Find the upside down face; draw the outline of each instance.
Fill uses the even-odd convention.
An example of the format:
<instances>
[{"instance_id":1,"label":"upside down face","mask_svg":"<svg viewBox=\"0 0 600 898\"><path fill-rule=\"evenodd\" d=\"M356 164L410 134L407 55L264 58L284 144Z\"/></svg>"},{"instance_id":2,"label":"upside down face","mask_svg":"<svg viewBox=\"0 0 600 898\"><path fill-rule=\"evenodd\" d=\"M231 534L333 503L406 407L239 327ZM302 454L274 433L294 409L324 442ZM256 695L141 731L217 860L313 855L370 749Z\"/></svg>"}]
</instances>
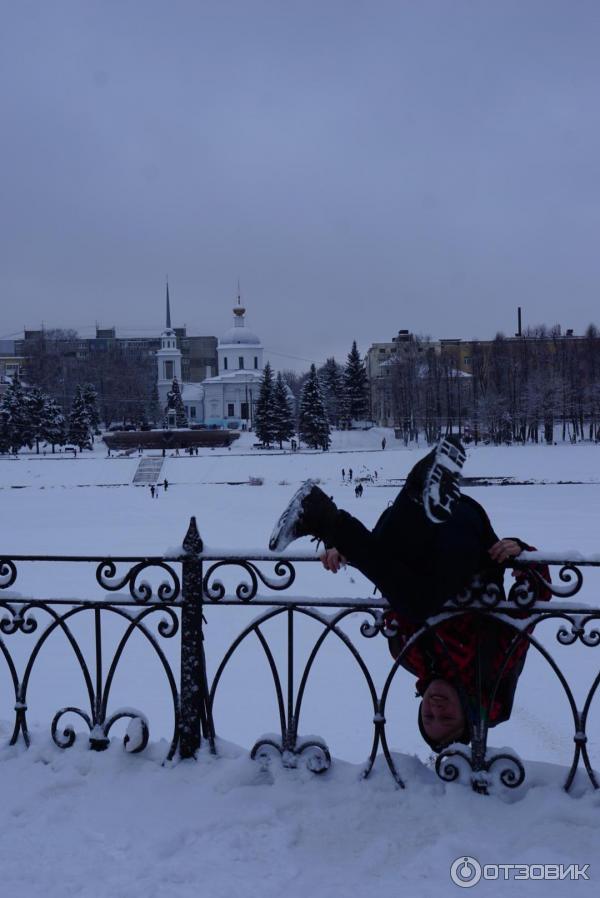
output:
<instances>
[{"instance_id":1,"label":"upside down face","mask_svg":"<svg viewBox=\"0 0 600 898\"><path fill-rule=\"evenodd\" d=\"M461 736L465 727L465 716L457 690L451 683L442 679L435 679L429 684L422 697L421 718L423 728L427 736L433 743L448 744Z\"/></svg>"}]
</instances>

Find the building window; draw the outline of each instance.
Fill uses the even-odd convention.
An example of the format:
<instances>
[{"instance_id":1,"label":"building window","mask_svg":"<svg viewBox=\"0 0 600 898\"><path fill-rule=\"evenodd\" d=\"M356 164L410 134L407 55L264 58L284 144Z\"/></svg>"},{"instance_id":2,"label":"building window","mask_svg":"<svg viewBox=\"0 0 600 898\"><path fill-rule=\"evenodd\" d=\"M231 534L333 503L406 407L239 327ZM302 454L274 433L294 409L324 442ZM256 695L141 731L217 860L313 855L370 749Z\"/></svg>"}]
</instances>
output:
<instances>
[{"instance_id":1,"label":"building window","mask_svg":"<svg viewBox=\"0 0 600 898\"><path fill-rule=\"evenodd\" d=\"M246 402L242 402L241 405L241 413L240 417L245 420L249 419L249 404Z\"/></svg>"},{"instance_id":2,"label":"building window","mask_svg":"<svg viewBox=\"0 0 600 898\"><path fill-rule=\"evenodd\" d=\"M228 368L228 361L227 357L224 357L224 370L227 370Z\"/></svg>"},{"instance_id":3,"label":"building window","mask_svg":"<svg viewBox=\"0 0 600 898\"><path fill-rule=\"evenodd\" d=\"M464 360L464 364L469 365L471 364L471 357L465 356L463 362Z\"/></svg>"},{"instance_id":4,"label":"building window","mask_svg":"<svg viewBox=\"0 0 600 898\"><path fill-rule=\"evenodd\" d=\"M228 417L234 417L234 403L228 403Z\"/></svg>"},{"instance_id":5,"label":"building window","mask_svg":"<svg viewBox=\"0 0 600 898\"><path fill-rule=\"evenodd\" d=\"M164 365L165 379L168 380L172 380L174 376L173 369L174 365L173 361L165 361Z\"/></svg>"},{"instance_id":6,"label":"building window","mask_svg":"<svg viewBox=\"0 0 600 898\"><path fill-rule=\"evenodd\" d=\"M184 406L185 412L186 417L189 417L189 408L186 404L186 406Z\"/></svg>"},{"instance_id":7,"label":"building window","mask_svg":"<svg viewBox=\"0 0 600 898\"><path fill-rule=\"evenodd\" d=\"M238 357L238 365L239 369L243 369L244 367L244 358L245 357L242 356Z\"/></svg>"},{"instance_id":8,"label":"building window","mask_svg":"<svg viewBox=\"0 0 600 898\"><path fill-rule=\"evenodd\" d=\"M258 358L256 355L254 358L254 368L257 369L258 369Z\"/></svg>"},{"instance_id":9,"label":"building window","mask_svg":"<svg viewBox=\"0 0 600 898\"><path fill-rule=\"evenodd\" d=\"M193 419L197 418L196 417L196 407L194 406L192 406L190 410L190 417Z\"/></svg>"}]
</instances>

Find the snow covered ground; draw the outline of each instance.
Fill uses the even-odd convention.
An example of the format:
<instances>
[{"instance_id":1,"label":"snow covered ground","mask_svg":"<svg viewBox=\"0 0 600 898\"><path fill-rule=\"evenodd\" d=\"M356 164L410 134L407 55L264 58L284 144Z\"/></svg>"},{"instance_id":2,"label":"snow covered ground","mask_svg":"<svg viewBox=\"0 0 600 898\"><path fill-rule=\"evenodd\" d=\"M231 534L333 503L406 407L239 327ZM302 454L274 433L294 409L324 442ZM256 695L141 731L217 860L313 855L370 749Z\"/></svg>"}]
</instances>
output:
<instances>
[{"instance_id":1,"label":"snow covered ground","mask_svg":"<svg viewBox=\"0 0 600 898\"><path fill-rule=\"evenodd\" d=\"M85 739L63 752L49 740L49 722L59 706L84 702L83 690L73 663L57 639L32 682L29 710L35 745L1 749L0 766L3 817L0 833L0 862L7 895L19 889L28 896L72 893L90 896L276 895L388 895L400 890L420 898L453 889L448 867L459 854L473 855L483 863L590 863L591 882L478 883L474 895L528 894L543 887L557 895L585 894L600 877L600 800L581 778L569 797L559 790L572 749L566 703L545 664L530 652L511 721L492 733L492 745L513 747L527 762L527 782L515 795L474 796L468 787L442 784L431 769L415 726L416 706L410 677L401 673L390 697L388 735L408 789L398 791L383 764L363 783L359 764L367 757L371 733L368 694L346 655L333 647L324 651L307 694L301 731L322 735L337 761L323 778L273 765L267 774L247 759L246 750L263 732L276 729L276 710L263 658L253 648L244 649L221 684L216 719L221 741L220 756L167 768L160 765L172 719L166 691L155 661L136 642L115 683L114 703L138 706L148 715L153 742L144 755L125 755L117 739L105 755L88 752ZM326 491L370 525L397 492L397 484L425 449L404 449L389 431L337 434L331 453L257 453L246 434L229 450L207 450L197 457L168 457L162 469L171 486L152 500L148 488L131 485L138 458L106 458L103 448L79 458L25 456L0 460L2 553L158 554L181 543L190 515L195 515L206 545L231 549L265 547L272 524L291 493L306 476L319 478ZM518 535L541 549L598 552L598 500L600 496L600 447L584 445L471 448L466 475L536 480L536 485L476 487L469 490L488 510L499 535ZM99 597L92 566L53 567L41 564L23 568L15 587L23 595ZM314 563L300 565L292 593L317 597L370 595L370 585L351 569L332 576ZM537 633L565 666L578 698L586 694L598 669L597 649L557 646L555 624ZM213 670L228 643L257 612L257 608L208 608L207 643L208 668ZM390 667L381 639L360 640L361 615L353 615L345 627L363 653L379 686ZM378 473L360 500L341 478L342 467L360 477ZM588 722L594 767L600 769L600 723L597 709ZM581 600L593 603L600 597L598 572L589 570ZM298 668L315 630L299 629ZM274 622L270 644L283 645L284 627ZM8 685L0 668L0 697Z\"/></svg>"}]
</instances>

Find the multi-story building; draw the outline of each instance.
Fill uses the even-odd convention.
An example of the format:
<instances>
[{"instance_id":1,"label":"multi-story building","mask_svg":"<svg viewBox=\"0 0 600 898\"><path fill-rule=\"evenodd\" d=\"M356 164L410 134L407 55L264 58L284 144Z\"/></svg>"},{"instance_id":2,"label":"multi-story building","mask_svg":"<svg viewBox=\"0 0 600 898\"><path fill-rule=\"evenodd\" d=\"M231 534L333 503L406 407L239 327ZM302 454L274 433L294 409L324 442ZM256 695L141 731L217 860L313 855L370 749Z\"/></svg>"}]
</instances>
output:
<instances>
[{"instance_id":1,"label":"multi-story building","mask_svg":"<svg viewBox=\"0 0 600 898\"><path fill-rule=\"evenodd\" d=\"M366 353L365 362L369 384L370 410L371 419L381 426L394 426L394 417L391 390L391 377L394 364L404 354L415 348L415 336L407 330L400 330L397 335L389 342L382 342L374 343ZM424 351L425 343L421 342L417 347L418 352Z\"/></svg>"},{"instance_id":2,"label":"multi-story building","mask_svg":"<svg viewBox=\"0 0 600 898\"><path fill-rule=\"evenodd\" d=\"M392 426L396 424L392 400L392 375L395 362L402 357L402 353L416 347L417 352L425 352L431 348L436 354L450 360L455 373L466 381L473 372L473 360L476 355L484 359L496 342L495 340L464 340L460 338L444 338L434 341L416 340L415 336L407 330L402 330L389 342L374 343L366 353L366 365L369 382L372 419L381 426ZM568 329L562 334L560 327L554 328L546 334L537 334L521 333L520 318L518 333L513 336L503 338L508 345L523 344L529 342L539 344L541 340L550 345L551 351L555 351L557 346L565 342L582 341L585 337L574 334L573 329Z\"/></svg>"},{"instance_id":3,"label":"multi-story building","mask_svg":"<svg viewBox=\"0 0 600 898\"><path fill-rule=\"evenodd\" d=\"M130 336L126 337L118 336L115 328L97 328L95 337L83 338L76 336L54 337L47 341L44 330L25 330L23 339L15 341L14 353L23 359L26 368L28 359L33 358L42 341L47 349L66 359L75 359L83 362L116 349L126 358L135 361L145 358L154 360L157 352L161 347L161 337ZM217 348L217 338L212 336L198 336L188 335L185 327L173 328L176 345L182 355L181 366L183 380L190 382L200 382L208 376L216 374L218 369Z\"/></svg>"},{"instance_id":4,"label":"multi-story building","mask_svg":"<svg viewBox=\"0 0 600 898\"><path fill-rule=\"evenodd\" d=\"M4 393L7 387L12 381L15 374L22 374L25 359L15 353L15 341L11 340L0 340L0 396Z\"/></svg>"}]
</instances>

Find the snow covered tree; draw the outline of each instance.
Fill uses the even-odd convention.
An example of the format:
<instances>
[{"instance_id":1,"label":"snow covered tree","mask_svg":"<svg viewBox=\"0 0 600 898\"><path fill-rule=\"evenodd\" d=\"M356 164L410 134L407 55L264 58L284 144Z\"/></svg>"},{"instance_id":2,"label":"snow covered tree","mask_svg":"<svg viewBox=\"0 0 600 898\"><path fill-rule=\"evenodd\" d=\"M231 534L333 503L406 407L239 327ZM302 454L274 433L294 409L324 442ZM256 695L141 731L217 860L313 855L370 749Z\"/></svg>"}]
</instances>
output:
<instances>
[{"instance_id":1,"label":"snow covered tree","mask_svg":"<svg viewBox=\"0 0 600 898\"><path fill-rule=\"evenodd\" d=\"M176 377L173 380L171 389L167 395L167 403L165 409L165 414L164 425L168 426L169 414L170 411L175 411L175 422L177 427L187 427L188 423L178 381Z\"/></svg>"},{"instance_id":2,"label":"snow covered tree","mask_svg":"<svg viewBox=\"0 0 600 898\"><path fill-rule=\"evenodd\" d=\"M319 370L318 374L324 397L329 420L331 426L338 428L344 411L344 375L343 368L336 362L335 358L330 357Z\"/></svg>"},{"instance_id":3,"label":"snow covered tree","mask_svg":"<svg viewBox=\"0 0 600 898\"><path fill-rule=\"evenodd\" d=\"M8 421L8 412L1 403L0 406L0 453L4 453L9 452L11 448L10 431Z\"/></svg>"},{"instance_id":4,"label":"snow covered tree","mask_svg":"<svg viewBox=\"0 0 600 898\"><path fill-rule=\"evenodd\" d=\"M39 446L40 440L44 439L43 433L45 413L47 398L38 387L32 387L29 391L26 398L31 436L36 445L36 453L39 454Z\"/></svg>"},{"instance_id":5,"label":"snow covered tree","mask_svg":"<svg viewBox=\"0 0 600 898\"><path fill-rule=\"evenodd\" d=\"M83 388L83 396L88 416L89 423L92 434L100 434L100 416L97 403L97 393L93 384L87 383Z\"/></svg>"},{"instance_id":6,"label":"snow covered tree","mask_svg":"<svg viewBox=\"0 0 600 898\"><path fill-rule=\"evenodd\" d=\"M345 396L347 403L347 415L350 420L364 420L368 413L369 404L368 399L368 380L365 365L358 351L356 341L354 341L351 350L348 355L344 373Z\"/></svg>"},{"instance_id":7,"label":"snow covered tree","mask_svg":"<svg viewBox=\"0 0 600 898\"><path fill-rule=\"evenodd\" d=\"M68 430L68 438L70 442L79 447L80 451L85 448L89 448L90 442L90 427L86 404L82 388L79 384L76 389L69 417Z\"/></svg>"},{"instance_id":8,"label":"snow covered tree","mask_svg":"<svg viewBox=\"0 0 600 898\"><path fill-rule=\"evenodd\" d=\"M310 369L309 375L303 388L300 401L299 422L299 437L311 448L327 450L330 444L330 431L328 418L324 400L315 365L313 364Z\"/></svg>"},{"instance_id":9,"label":"snow covered tree","mask_svg":"<svg viewBox=\"0 0 600 898\"><path fill-rule=\"evenodd\" d=\"M260 442L268 446L272 443L275 438L274 403L274 382L272 370L268 361L264 368L260 386L259 396L256 405L254 417L254 428Z\"/></svg>"},{"instance_id":10,"label":"snow covered tree","mask_svg":"<svg viewBox=\"0 0 600 898\"><path fill-rule=\"evenodd\" d=\"M273 438L278 441L281 449L284 440L290 440L295 433L294 418L293 410L291 404L289 391L283 379L281 372L278 372L273 391Z\"/></svg>"},{"instance_id":11,"label":"snow covered tree","mask_svg":"<svg viewBox=\"0 0 600 898\"><path fill-rule=\"evenodd\" d=\"M16 372L11 383L4 394L0 408L2 413L2 444L6 447L3 451L10 451L16 454L24 445L31 447L33 439L33 430L31 425L29 404L18 374Z\"/></svg>"},{"instance_id":12,"label":"snow covered tree","mask_svg":"<svg viewBox=\"0 0 600 898\"><path fill-rule=\"evenodd\" d=\"M65 418L61 409L57 402L50 398L46 398L42 425L41 438L52 446L52 451L54 454L56 445L64 445L67 440L67 426Z\"/></svg>"},{"instance_id":13,"label":"snow covered tree","mask_svg":"<svg viewBox=\"0 0 600 898\"><path fill-rule=\"evenodd\" d=\"M157 381L155 379L151 392L149 401L147 404L146 418L154 424L158 424L161 419L161 409L160 405Z\"/></svg>"}]
</instances>

